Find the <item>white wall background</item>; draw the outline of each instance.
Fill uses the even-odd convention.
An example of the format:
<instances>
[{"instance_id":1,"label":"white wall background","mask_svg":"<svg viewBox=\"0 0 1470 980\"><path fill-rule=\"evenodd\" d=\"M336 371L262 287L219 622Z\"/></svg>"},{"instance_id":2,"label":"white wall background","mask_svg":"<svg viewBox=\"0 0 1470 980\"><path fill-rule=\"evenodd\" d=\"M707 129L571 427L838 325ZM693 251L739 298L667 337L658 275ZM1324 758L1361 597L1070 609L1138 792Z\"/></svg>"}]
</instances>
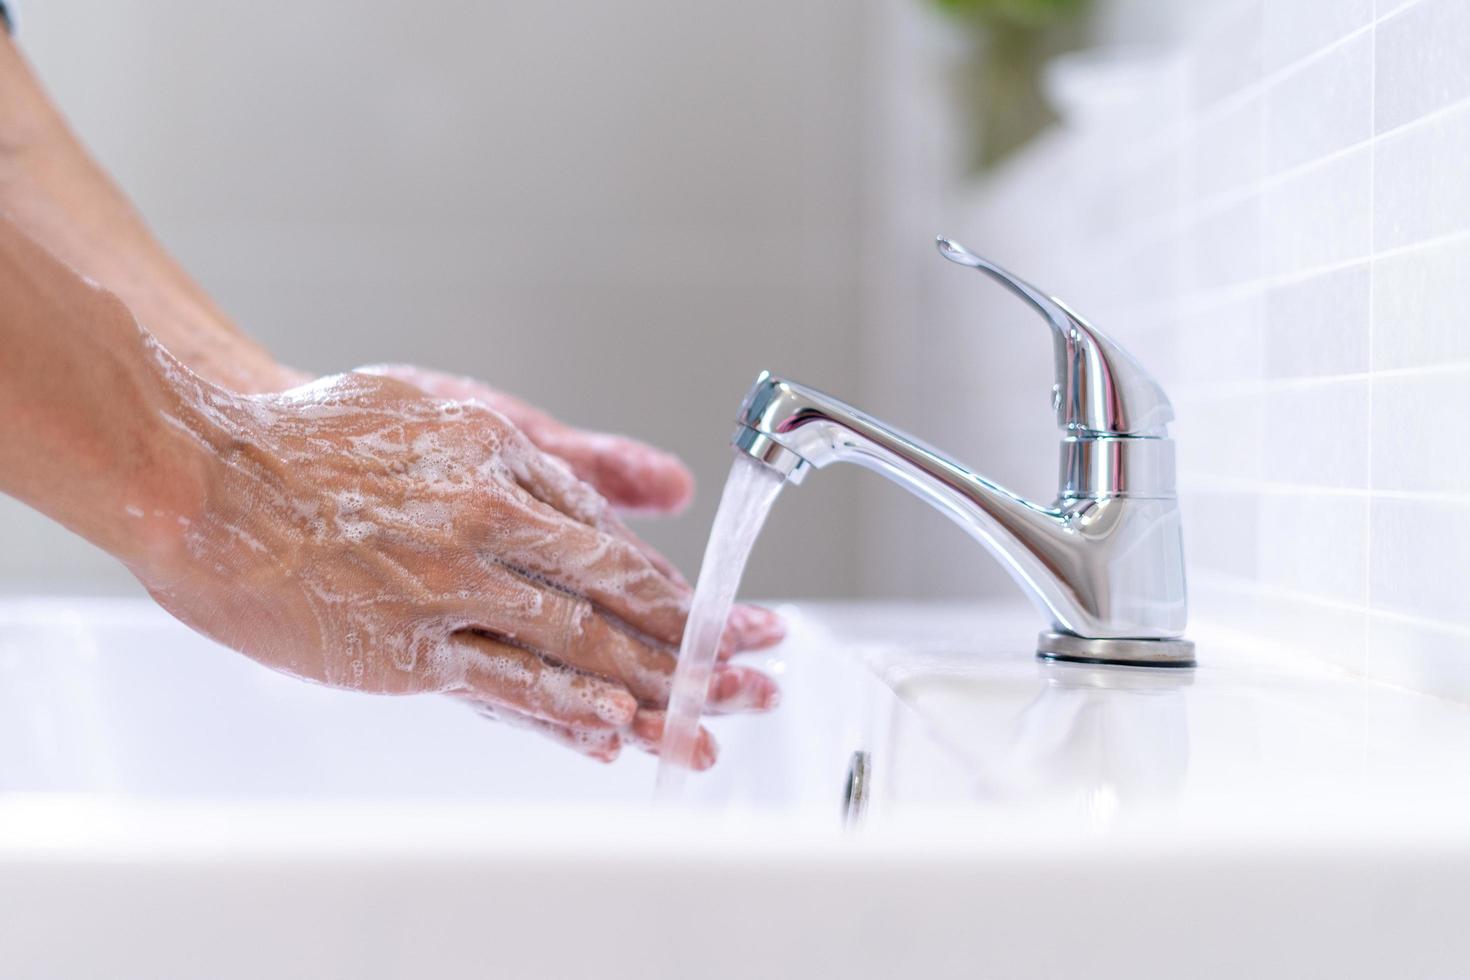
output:
<instances>
[{"instance_id":1,"label":"white wall background","mask_svg":"<svg viewBox=\"0 0 1470 980\"><path fill-rule=\"evenodd\" d=\"M479 375L580 424L640 434L689 460L702 487L698 505L676 523L646 525L647 535L693 572L728 463L727 434L741 397L760 369L768 366L857 398L862 330L859 255L870 210L864 188L874 93L872 23L888 8L918 9L918 1L766 0L714 5L661 0L478 3L299 0L270 7L171 0L46 0L22 5L21 42L77 128L174 250L241 323L291 363L326 373L384 359L411 361ZM768 595L851 595L859 585L856 495L852 483L820 480L781 506L751 573L750 591ZM127 576L88 547L4 500L0 576L9 589L127 589Z\"/></svg>"}]
</instances>

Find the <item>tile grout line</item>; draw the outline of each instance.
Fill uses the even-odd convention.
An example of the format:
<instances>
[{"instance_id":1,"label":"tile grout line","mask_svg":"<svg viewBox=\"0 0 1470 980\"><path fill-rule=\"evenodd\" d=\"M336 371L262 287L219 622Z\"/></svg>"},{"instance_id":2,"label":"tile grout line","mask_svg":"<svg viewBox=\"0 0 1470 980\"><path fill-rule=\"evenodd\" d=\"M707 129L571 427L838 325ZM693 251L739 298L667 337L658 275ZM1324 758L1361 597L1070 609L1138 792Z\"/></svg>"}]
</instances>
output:
<instances>
[{"instance_id":1,"label":"tile grout line","mask_svg":"<svg viewBox=\"0 0 1470 980\"><path fill-rule=\"evenodd\" d=\"M1310 605L1342 613L1364 616L1365 625L1375 618L1457 636L1470 637L1470 627L1413 613L1371 608L1367 605L1332 596L1275 585L1227 571L1206 569L1197 575L1202 589L1255 598L1272 598Z\"/></svg>"},{"instance_id":2,"label":"tile grout line","mask_svg":"<svg viewBox=\"0 0 1470 980\"><path fill-rule=\"evenodd\" d=\"M1209 219L1271 191L1360 151L1369 151L1373 156L1379 143L1414 129L1432 124L1444 116L1470 108L1470 95L1432 110L1380 133L1371 132L1376 126L1376 97L1370 97L1369 136L1285 168L1186 202L1181 201L1170 216L1146 221L1128 237L1140 241L1147 241L1178 226ZM1384 254L1411 249L1443 239L1463 237L1468 233L1462 230L1429 237L1383 250ZM1371 85L1376 83L1376 31L1372 39L1374 57L1370 61ZM1334 264L1348 264L1368 258L1360 256ZM1284 275L1298 275L1302 273L1292 272Z\"/></svg>"},{"instance_id":3,"label":"tile grout line","mask_svg":"<svg viewBox=\"0 0 1470 980\"><path fill-rule=\"evenodd\" d=\"M1460 229L1429 236L1383 249L1371 249L1364 254L1278 273L1263 273L1252 278L1226 284L1182 289L1176 301L1186 309L1207 310L1236 301L1277 286L1288 286L1355 267L1368 265L1379 259L1391 259L1441 247L1449 247L1470 242L1470 229ZM1122 244L1129 245L1151 240L1163 232L1181 233L1187 229L1187 218L1176 216L1167 226L1161 221L1157 227L1147 229L1146 233L1121 236ZM1158 303L1146 302L1124 306L1120 312L1131 315L1141 311L1146 312Z\"/></svg>"},{"instance_id":4,"label":"tile grout line","mask_svg":"<svg viewBox=\"0 0 1470 980\"><path fill-rule=\"evenodd\" d=\"M1432 632L1456 639L1470 639L1470 628L1420 615L1389 610L1377 610L1352 602L1329 596L1261 583L1223 573L1205 572L1202 587L1206 590L1213 589L1224 594L1259 600L1274 600L1341 615L1362 617L1365 631L1371 631L1374 621L1379 620L1386 624L1395 624ZM1377 674L1360 669L1361 675L1378 678ZM1415 687L1423 693L1435 693L1433 689ZM1316 659L1322 659L1320 654L1308 653Z\"/></svg>"},{"instance_id":5,"label":"tile grout line","mask_svg":"<svg viewBox=\"0 0 1470 980\"><path fill-rule=\"evenodd\" d=\"M1361 151L1367 151L1371 155L1379 143L1420 127L1430 125L1447 115L1470 109L1470 96L1432 110L1380 133L1371 132L1376 126L1376 100L1370 102L1369 136L1323 154L1271 173L1265 173L1253 180L1223 189L1181 205L1182 218L1185 223L1206 220L1281 187ZM1146 226L1142 238L1158 232ZM1412 242L1394 248L1407 248L1419 244ZM1161 221L1159 225L1162 229L1173 222ZM1376 65L1370 64L1370 72L1376 75ZM1376 31L1372 42L1376 50Z\"/></svg>"},{"instance_id":6,"label":"tile grout line","mask_svg":"<svg viewBox=\"0 0 1470 980\"><path fill-rule=\"evenodd\" d=\"M1216 97L1208 103L1189 107L1178 124L1173 125L1149 142L1161 144L1174 143L1192 136L1198 129L1212 124L1247 104L1253 99L1262 97L1283 80L1331 54L1374 29L1378 20L1371 15L1369 21L1287 62L1268 71L1262 63L1260 75L1250 82ZM1190 38L1184 46L1192 52L1198 45L1198 38Z\"/></svg>"},{"instance_id":7,"label":"tile grout line","mask_svg":"<svg viewBox=\"0 0 1470 980\"><path fill-rule=\"evenodd\" d=\"M1370 21L1287 63L1267 71L1263 64L1260 76L1249 83L1217 97L1214 101L1194 109L1194 119L1183 127L1188 132L1216 121L1215 117L1228 115L1253 99L1263 96L1282 81L1317 62L1324 60L1339 49L1345 47L1372 29L1374 24Z\"/></svg>"},{"instance_id":8,"label":"tile grout line","mask_svg":"<svg viewBox=\"0 0 1470 980\"><path fill-rule=\"evenodd\" d=\"M1447 633L1454 636L1470 638L1470 627L1421 615L1390 610L1367 608L1369 630L1375 618L1412 626L1441 633Z\"/></svg>"},{"instance_id":9,"label":"tile grout line","mask_svg":"<svg viewBox=\"0 0 1470 980\"><path fill-rule=\"evenodd\" d=\"M1188 387L1171 400L1183 406L1216 405L1235 399L1307 392L1326 389L1341 389L1353 386L1367 387L1370 383L1400 380L1429 379L1470 373L1470 361L1456 361L1447 363L1388 369L1376 372L1359 372L1329 375L1300 375L1268 378L1262 377L1233 381L1209 383L1196 378L1180 378Z\"/></svg>"},{"instance_id":10,"label":"tile grout line","mask_svg":"<svg viewBox=\"0 0 1470 980\"><path fill-rule=\"evenodd\" d=\"M1259 497L1276 496L1306 496L1365 501L1377 500L1436 505L1449 505L1462 507L1470 504L1470 495L1439 491L1390 490L1359 487L1278 482L1262 479L1238 478L1206 473L1189 476L1179 481L1179 492L1194 495L1226 495Z\"/></svg>"},{"instance_id":11,"label":"tile grout line","mask_svg":"<svg viewBox=\"0 0 1470 980\"><path fill-rule=\"evenodd\" d=\"M1441 247L1449 247L1470 242L1470 229L1460 229L1437 234L1387 248L1375 250L1353 257L1304 267L1281 273L1263 273L1255 277L1237 282L1183 290L1178 299L1186 308L1207 309L1230 303L1276 286L1288 286L1359 266L1364 266L1378 259L1391 259ZM1146 308L1151 304L1143 303L1123 308L1125 313Z\"/></svg>"},{"instance_id":12,"label":"tile grout line","mask_svg":"<svg viewBox=\"0 0 1470 980\"><path fill-rule=\"evenodd\" d=\"M1375 11L1368 22L1281 67L1263 72L1260 77L1203 108L1196 107L1191 122L1169 127L1167 132L1149 141L1149 148L1141 152L1146 156L1156 153L1159 147L1183 146L1201 129L1209 126L1257 98L1263 98L1284 79L1361 37L1370 37L1370 57L1376 61L1376 34L1379 25L1418 5L1422 0L1412 0L1379 17ZM1376 112L1372 119L1368 137L1329 153L1271 174L1264 174L1252 183L1256 190L1273 182L1296 176L1378 140L1393 136L1470 105L1470 97L1463 97L1398 124L1380 133L1376 132ZM1200 202L1194 202L1185 207L1186 211L1207 211L1237 203L1231 199L1251 193L1248 184L1224 189ZM1376 74L1376 65L1369 70Z\"/></svg>"},{"instance_id":13,"label":"tile grout line","mask_svg":"<svg viewBox=\"0 0 1470 980\"><path fill-rule=\"evenodd\" d=\"M1374 147L1382 141L1394 139L1407 132L1431 125L1448 115L1470 108L1470 97L1462 97L1381 132L1376 132L1376 111L1370 111L1369 135L1314 157L1268 173L1264 172L1259 178L1215 193L1190 203L1185 209L1190 218L1206 218L1235 206L1250 198L1310 175L1315 171L1361 151ZM1370 64L1370 85L1376 84L1376 50ZM1376 99L1370 99L1370 110L1376 110ZM1371 41L1376 49L1376 32Z\"/></svg>"},{"instance_id":14,"label":"tile grout line","mask_svg":"<svg viewBox=\"0 0 1470 980\"><path fill-rule=\"evenodd\" d=\"M1380 0L1373 0L1373 9L1374 25L1380 24L1392 19L1419 4L1423 0L1399 0L1398 6L1392 6L1386 11L1380 15L1378 11Z\"/></svg>"}]
</instances>

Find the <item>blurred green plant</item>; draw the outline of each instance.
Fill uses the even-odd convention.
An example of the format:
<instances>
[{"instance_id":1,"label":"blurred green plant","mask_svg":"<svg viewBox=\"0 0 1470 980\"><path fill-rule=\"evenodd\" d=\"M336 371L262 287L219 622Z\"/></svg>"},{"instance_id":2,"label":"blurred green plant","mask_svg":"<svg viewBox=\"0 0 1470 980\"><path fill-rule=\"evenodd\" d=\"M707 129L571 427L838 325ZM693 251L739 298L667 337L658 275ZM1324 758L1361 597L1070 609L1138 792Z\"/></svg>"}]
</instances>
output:
<instances>
[{"instance_id":1,"label":"blurred green plant","mask_svg":"<svg viewBox=\"0 0 1470 980\"><path fill-rule=\"evenodd\" d=\"M930 0L951 16L967 37L971 52L956 81L957 94L968 123L969 156L973 169L984 170L998 164L1058 119L1042 88L1042 69L1049 58L1084 45L1087 38L1087 14L1093 0Z\"/></svg>"},{"instance_id":2,"label":"blurred green plant","mask_svg":"<svg viewBox=\"0 0 1470 980\"><path fill-rule=\"evenodd\" d=\"M1088 5L1088 0L934 0L939 7L953 14L1007 21L1017 25L1046 26L1079 16Z\"/></svg>"}]
</instances>

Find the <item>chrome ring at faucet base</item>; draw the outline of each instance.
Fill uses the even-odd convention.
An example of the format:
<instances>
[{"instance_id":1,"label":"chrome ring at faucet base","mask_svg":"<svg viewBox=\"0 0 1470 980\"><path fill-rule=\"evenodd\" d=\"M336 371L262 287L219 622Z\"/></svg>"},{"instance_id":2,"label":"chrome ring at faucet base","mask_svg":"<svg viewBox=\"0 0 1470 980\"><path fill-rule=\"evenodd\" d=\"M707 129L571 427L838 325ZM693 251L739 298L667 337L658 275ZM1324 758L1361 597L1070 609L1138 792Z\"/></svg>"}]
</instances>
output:
<instances>
[{"instance_id":1,"label":"chrome ring at faucet base","mask_svg":"<svg viewBox=\"0 0 1470 980\"><path fill-rule=\"evenodd\" d=\"M1196 666L1194 642L1184 639L1140 639L1090 638L1054 631L1044 631L1038 637L1037 657L1048 660L1111 665L1180 668L1191 668Z\"/></svg>"}]
</instances>

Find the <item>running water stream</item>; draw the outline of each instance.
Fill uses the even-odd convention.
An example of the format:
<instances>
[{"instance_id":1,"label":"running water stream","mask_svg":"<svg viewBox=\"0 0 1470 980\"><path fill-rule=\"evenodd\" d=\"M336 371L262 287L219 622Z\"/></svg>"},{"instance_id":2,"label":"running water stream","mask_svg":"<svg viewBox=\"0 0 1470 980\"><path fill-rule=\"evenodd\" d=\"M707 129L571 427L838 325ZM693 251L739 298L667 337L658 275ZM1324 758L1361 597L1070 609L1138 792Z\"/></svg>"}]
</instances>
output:
<instances>
[{"instance_id":1,"label":"running water stream","mask_svg":"<svg viewBox=\"0 0 1470 980\"><path fill-rule=\"evenodd\" d=\"M736 458L729 473L706 546L673 679L661 746L655 798L668 801L678 797L691 764L701 717L718 654L720 643L749 554L784 480L778 472L743 455Z\"/></svg>"}]
</instances>

